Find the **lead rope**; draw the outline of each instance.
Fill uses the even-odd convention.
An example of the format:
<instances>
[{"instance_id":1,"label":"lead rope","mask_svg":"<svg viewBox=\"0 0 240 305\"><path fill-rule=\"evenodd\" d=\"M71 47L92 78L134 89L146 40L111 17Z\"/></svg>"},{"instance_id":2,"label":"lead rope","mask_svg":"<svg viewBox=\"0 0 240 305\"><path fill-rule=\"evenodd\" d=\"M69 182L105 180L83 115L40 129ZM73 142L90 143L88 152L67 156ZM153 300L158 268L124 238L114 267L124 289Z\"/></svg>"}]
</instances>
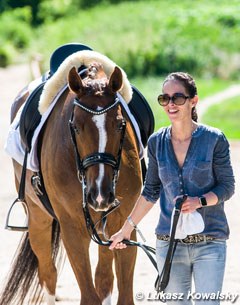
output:
<instances>
[{"instance_id":1,"label":"lead rope","mask_svg":"<svg viewBox=\"0 0 240 305\"><path fill-rule=\"evenodd\" d=\"M168 284L170 278L170 274L173 257L177 246L178 240L175 240L176 229L181 210L182 203L187 199L187 195L183 195L183 196L177 199L175 206L175 210L170 238L169 246L164 265L163 269L160 275L158 275L155 284L155 289L159 292L164 291ZM83 210L85 218L87 228L90 238L96 243L102 246L110 246L112 242L111 240L103 241L97 232L96 228L97 224L103 219L100 219L96 224L93 223L88 207L86 203L86 186L83 178L82 177L83 191ZM157 263L153 256L156 255L156 249L150 246L146 245L142 243L131 240L123 240L122 242L128 246L136 246L141 248L146 254L156 270L158 271ZM108 212L104 213L103 218L105 218L116 209L120 205L114 205ZM105 233L102 234L105 236Z\"/></svg>"},{"instance_id":2,"label":"lead rope","mask_svg":"<svg viewBox=\"0 0 240 305\"><path fill-rule=\"evenodd\" d=\"M175 235L178 221L180 215L181 209L183 202L187 199L187 195L183 195L183 196L179 198L176 200L174 217L173 219L173 223L171 232L169 246L164 265L161 273L158 277L155 283L155 287L158 292L160 292L164 291L168 284L170 278L170 274L173 257L177 246L178 240L175 239Z\"/></svg>"},{"instance_id":3,"label":"lead rope","mask_svg":"<svg viewBox=\"0 0 240 305\"><path fill-rule=\"evenodd\" d=\"M174 215L173 222L168 251L166 257L163 269L160 275L158 275L155 284L155 289L159 292L164 291L168 284L170 278L170 274L173 257L175 252L178 241L175 238L176 229L181 210L181 206L186 199L188 195L184 195L177 199L175 206L175 211ZM88 207L86 203L86 186L84 176L81 180L82 181L83 199L83 210L86 224L89 235L92 240L99 245L104 246L110 246L112 242L108 239L107 241L103 241L100 237L96 229L97 224L104 219L120 205L118 204L112 207L108 212L104 213L103 217L95 224L93 223ZM146 254L156 270L158 271L157 263L153 256L156 255L156 249L150 246L146 245L142 243L131 240L125 240L121 241L128 246L136 246L141 248ZM106 236L106 235L103 231L103 235ZM104 229L106 225L105 223Z\"/></svg>"},{"instance_id":4,"label":"lead rope","mask_svg":"<svg viewBox=\"0 0 240 305\"><path fill-rule=\"evenodd\" d=\"M82 179L83 183L83 202L84 200L83 208L87 229L90 237L93 241L100 245L105 246L110 246L112 242L108 238L107 242L102 240L97 232L96 228L97 224L103 219L100 219L95 225L93 222L87 205L85 201L86 199L86 186L84 182L84 179ZM127 245L130 246L136 246L141 248L146 254L152 263L155 269L158 271L157 264L155 260L151 254L155 255L156 254L156 250L152 247L132 240L123 240L122 242ZM103 217L105 218L116 209L119 205L120 204L113 206L110 210L105 213Z\"/></svg>"},{"instance_id":5,"label":"lead rope","mask_svg":"<svg viewBox=\"0 0 240 305\"><path fill-rule=\"evenodd\" d=\"M96 228L96 224L94 224L92 220L88 209L86 205L84 209L84 212L85 218L88 231L90 236L93 241L100 245L105 246L110 246L112 242L113 241L107 240L108 241L103 241L98 234ZM152 254L156 255L156 251L153 247L131 240L125 240L125 238L122 242L127 245L130 246L136 246L141 248L146 254L152 263L155 269L158 271L156 262L152 255ZM110 210L103 216L105 217L114 211L117 206L110 208ZM100 219L97 223L101 221Z\"/></svg>"}]
</instances>

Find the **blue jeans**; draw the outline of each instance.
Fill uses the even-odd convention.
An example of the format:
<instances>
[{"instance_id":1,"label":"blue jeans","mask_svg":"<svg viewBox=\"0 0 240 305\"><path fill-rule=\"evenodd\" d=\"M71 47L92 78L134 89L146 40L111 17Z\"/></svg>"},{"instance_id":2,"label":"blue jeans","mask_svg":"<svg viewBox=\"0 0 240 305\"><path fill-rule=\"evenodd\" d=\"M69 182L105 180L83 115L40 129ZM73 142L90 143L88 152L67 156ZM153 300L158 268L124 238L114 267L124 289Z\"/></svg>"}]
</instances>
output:
<instances>
[{"instance_id":1,"label":"blue jeans","mask_svg":"<svg viewBox=\"0 0 240 305\"><path fill-rule=\"evenodd\" d=\"M213 241L201 242L193 244L184 244L179 241L173 259L169 283L165 291L167 304L182 305L190 305L194 304L199 305L220 305L221 292L223 281L226 257L226 240L215 240ZM157 240L156 245L156 254L159 273L161 273L165 260L168 248L169 242L165 241ZM192 282L194 281L195 290L193 292Z\"/></svg>"}]
</instances>

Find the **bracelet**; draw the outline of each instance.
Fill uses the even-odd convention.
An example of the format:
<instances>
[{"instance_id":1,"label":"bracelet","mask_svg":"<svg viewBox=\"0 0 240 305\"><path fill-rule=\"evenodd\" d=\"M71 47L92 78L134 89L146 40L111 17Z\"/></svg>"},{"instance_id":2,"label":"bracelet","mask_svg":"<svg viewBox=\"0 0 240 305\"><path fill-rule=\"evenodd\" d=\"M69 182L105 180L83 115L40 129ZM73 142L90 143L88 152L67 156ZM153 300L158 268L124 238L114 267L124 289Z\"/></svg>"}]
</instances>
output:
<instances>
[{"instance_id":1,"label":"bracelet","mask_svg":"<svg viewBox=\"0 0 240 305\"><path fill-rule=\"evenodd\" d=\"M133 228L134 226L134 229L137 227L135 223L133 221L130 215L129 217L128 215L127 219L129 223Z\"/></svg>"},{"instance_id":2,"label":"bracelet","mask_svg":"<svg viewBox=\"0 0 240 305\"><path fill-rule=\"evenodd\" d=\"M139 228L137 226L133 221L130 215L129 217L128 215L127 219L130 225L137 231L141 238L142 238L143 242L146 242L146 240L143 235Z\"/></svg>"}]
</instances>

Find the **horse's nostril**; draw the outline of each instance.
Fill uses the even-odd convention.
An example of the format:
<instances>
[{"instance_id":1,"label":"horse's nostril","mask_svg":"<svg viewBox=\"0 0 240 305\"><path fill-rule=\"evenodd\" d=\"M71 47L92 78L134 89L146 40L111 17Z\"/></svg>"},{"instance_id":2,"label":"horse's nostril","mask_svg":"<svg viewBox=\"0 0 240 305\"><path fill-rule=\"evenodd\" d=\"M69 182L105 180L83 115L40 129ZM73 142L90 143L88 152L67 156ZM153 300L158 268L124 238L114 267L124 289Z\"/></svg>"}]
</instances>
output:
<instances>
[{"instance_id":1,"label":"horse's nostril","mask_svg":"<svg viewBox=\"0 0 240 305\"><path fill-rule=\"evenodd\" d=\"M115 200L115 195L113 191L105 191L104 194L96 194L93 189L92 189L88 191L87 196L87 203L95 210L108 210L114 202Z\"/></svg>"}]
</instances>

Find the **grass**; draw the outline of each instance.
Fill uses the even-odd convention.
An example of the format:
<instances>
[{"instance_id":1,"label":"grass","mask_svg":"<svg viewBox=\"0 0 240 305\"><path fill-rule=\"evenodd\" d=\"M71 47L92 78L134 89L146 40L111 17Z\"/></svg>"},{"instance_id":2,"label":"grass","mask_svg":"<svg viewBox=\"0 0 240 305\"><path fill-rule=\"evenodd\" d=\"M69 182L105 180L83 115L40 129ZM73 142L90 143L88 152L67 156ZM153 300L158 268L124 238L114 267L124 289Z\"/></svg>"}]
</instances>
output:
<instances>
[{"instance_id":1,"label":"grass","mask_svg":"<svg viewBox=\"0 0 240 305\"><path fill-rule=\"evenodd\" d=\"M131 83L135 85L141 92L145 97L149 103L152 109L154 115L155 121L155 130L158 130L160 127L169 125L170 123L167 116L163 110L160 106L157 101L157 96L161 93L161 89L163 78L157 77L147 77L145 78L135 78L131 80L130 79ZM198 87L198 93L200 100L206 97L214 94L225 89L231 85L233 81L229 81L218 79L196 79L197 89ZM225 121L229 117L231 122L231 117L225 113ZM240 112L240 104L238 104L237 108L238 108ZM209 124L211 125L211 115ZM220 107L219 105L215 107ZM239 137L240 139L240 134Z\"/></svg>"},{"instance_id":2,"label":"grass","mask_svg":"<svg viewBox=\"0 0 240 305\"><path fill-rule=\"evenodd\" d=\"M237 98L233 98L228 100L226 100L220 104L209 107L208 111L204 114L203 122L210 125L218 128L222 130L228 139L232 139L236 140L236 139L240 140L240 124L239 120L240 116L240 100L237 96Z\"/></svg>"}]
</instances>

